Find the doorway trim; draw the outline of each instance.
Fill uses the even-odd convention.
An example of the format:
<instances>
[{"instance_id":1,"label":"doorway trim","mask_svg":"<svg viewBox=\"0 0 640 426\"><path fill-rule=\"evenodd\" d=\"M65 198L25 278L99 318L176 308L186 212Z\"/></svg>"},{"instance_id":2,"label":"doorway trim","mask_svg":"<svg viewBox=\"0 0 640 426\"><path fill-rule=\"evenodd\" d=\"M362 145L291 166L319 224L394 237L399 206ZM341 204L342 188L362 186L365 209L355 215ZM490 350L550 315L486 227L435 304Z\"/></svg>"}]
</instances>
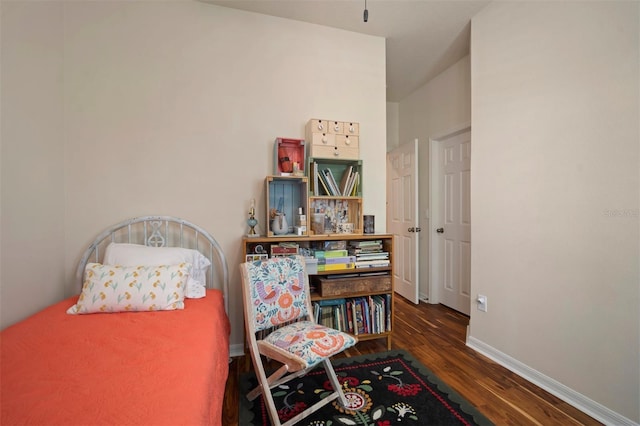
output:
<instances>
[{"instance_id":1,"label":"doorway trim","mask_svg":"<svg viewBox=\"0 0 640 426\"><path fill-rule=\"evenodd\" d=\"M438 239L432 237L438 224L442 222L440 215L440 204L441 197L439 192L441 187L440 177L441 173L439 157L439 144L445 140L471 130L471 123L467 122L457 126L445 132L429 138L429 228L427 233L429 240L429 251L428 262L429 266L428 291L429 292L428 303L433 304L439 304L441 300L439 287L437 280L439 273L438 267L441 254L438 249Z\"/></svg>"}]
</instances>

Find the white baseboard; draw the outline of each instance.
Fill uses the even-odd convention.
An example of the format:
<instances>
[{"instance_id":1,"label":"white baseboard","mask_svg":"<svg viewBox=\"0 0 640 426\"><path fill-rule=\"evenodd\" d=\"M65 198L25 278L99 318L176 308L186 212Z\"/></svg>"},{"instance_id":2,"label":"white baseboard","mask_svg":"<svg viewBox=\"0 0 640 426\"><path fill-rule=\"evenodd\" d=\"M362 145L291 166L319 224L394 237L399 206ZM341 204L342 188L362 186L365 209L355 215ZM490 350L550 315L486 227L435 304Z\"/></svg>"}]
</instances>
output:
<instances>
[{"instance_id":1,"label":"white baseboard","mask_svg":"<svg viewBox=\"0 0 640 426\"><path fill-rule=\"evenodd\" d=\"M537 371L477 339L468 335L467 340L467 346L486 356L506 368L564 401L580 410L606 425L627 426L640 426L639 424L571 389L559 382Z\"/></svg>"},{"instance_id":2,"label":"white baseboard","mask_svg":"<svg viewBox=\"0 0 640 426\"><path fill-rule=\"evenodd\" d=\"M231 344L229 348L229 357L231 358L235 357L244 356L244 345L242 344Z\"/></svg>"}]
</instances>

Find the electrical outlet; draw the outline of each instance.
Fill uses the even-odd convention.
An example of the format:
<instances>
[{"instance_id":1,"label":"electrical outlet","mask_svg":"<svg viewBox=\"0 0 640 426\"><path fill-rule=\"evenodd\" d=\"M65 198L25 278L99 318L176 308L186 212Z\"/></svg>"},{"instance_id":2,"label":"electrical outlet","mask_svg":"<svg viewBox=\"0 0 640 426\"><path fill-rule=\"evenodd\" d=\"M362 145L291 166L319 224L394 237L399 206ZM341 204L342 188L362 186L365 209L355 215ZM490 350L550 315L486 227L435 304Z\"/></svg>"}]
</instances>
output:
<instances>
[{"instance_id":1,"label":"electrical outlet","mask_svg":"<svg viewBox=\"0 0 640 426\"><path fill-rule=\"evenodd\" d=\"M478 310L483 312L487 312L488 304L488 300L487 296L481 295L479 293L476 300L477 304L477 308Z\"/></svg>"}]
</instances>

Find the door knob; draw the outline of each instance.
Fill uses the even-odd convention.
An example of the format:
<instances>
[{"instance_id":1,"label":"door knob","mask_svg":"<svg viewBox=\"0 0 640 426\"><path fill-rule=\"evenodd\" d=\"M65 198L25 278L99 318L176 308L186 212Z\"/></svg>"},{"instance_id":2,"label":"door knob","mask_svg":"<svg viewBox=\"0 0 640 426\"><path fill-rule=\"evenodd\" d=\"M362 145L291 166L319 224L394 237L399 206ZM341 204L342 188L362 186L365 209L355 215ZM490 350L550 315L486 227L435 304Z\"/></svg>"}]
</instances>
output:
<instances>
[{"instance_id":1,"label":"door knob","mask_svg":"<svg viewBox=\"0 0 640 426\"><path fill-rule=\"evenodd\" d=\"M412 228L408 228L408 232L415 232L415 228L411 227Z\"/></svg>"},{"instance_id":2,"label":"door knob","mask_svg":"<svg viewBox=\"0 0 640 426\"><path fill-rule=\"evenodd\" d=\"M437 227L436 232L441 234L444 233L444 228L438 228Z\"/></svg>"},{"instance_id":3,"label":"door knob","mask_svg":"<svg viewBox=\"0 0 640 426\"><path fill-rule=\"evenodd\" d=\"M415 232L421 232L421 228L420 227L416 227L415 230Z\"/></svg>"}]
</instances>

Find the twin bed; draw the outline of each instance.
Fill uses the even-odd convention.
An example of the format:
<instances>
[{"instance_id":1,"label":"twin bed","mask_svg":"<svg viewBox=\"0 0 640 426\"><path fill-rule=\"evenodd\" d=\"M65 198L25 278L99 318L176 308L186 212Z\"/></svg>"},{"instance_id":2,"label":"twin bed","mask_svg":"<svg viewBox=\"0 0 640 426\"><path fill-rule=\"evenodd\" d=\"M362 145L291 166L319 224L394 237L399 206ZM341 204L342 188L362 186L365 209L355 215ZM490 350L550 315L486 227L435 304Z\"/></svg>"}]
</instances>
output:
<instances>
[{"instance_id":1,"label":"twin bed","mask_svg":"<svg viewBox=\"0 0 640 426\"><path fill-rule=\"evenodd\" d=\"M113 226L99 235L82 256L77 272L81 293L55 304L32 316L3 330L1 334L0 425L65 425L220 425L229 362L228 271L225 256L215 239L202 228L181 219L161 215L131 219Z\"/></svg>"}]
</instances>

